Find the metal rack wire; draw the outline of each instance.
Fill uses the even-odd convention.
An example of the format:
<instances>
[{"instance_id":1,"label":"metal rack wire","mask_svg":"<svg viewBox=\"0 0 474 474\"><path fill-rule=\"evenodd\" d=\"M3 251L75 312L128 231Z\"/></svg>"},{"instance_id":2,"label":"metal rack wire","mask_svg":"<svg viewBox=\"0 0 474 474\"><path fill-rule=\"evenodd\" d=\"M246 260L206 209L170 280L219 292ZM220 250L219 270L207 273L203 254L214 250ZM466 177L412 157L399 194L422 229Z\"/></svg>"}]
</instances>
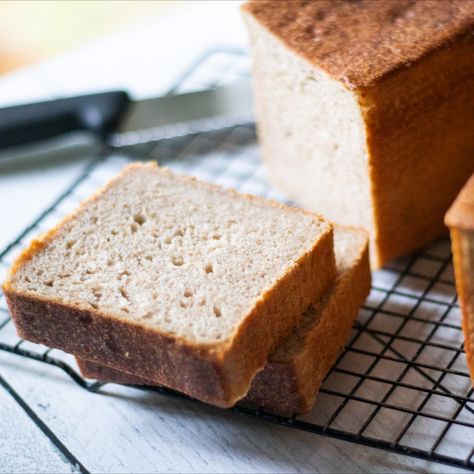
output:
<instances>
[{"instance_id":1,"label":"metal rack wire","mask_svg":"<svg viewBox=\"0 0 474 474\"><path fill-rule=\"evenodd\" d=\"M455 291L449 241L444 239L411 256L395 261L389 266L374 274L371 294L361 310L348 346L326 378L313 411L307 415L287 418L243 407L234 407L232 411L254 418L293 428L428 460L474 469L474 398L465 361L459 311ZM241 124L236 126L147 143L112 153L108 149L95 158L74 183L12 242L0 252L0 272L4 273L17 253L35 235L48 228L131 159L143 157L154 158L179 173L186 173L249 193L283 200L267 183L260 163L253 124ZM0 349L56 366L68 373L74 381L87 390L100 392L104 384L82 378L72 363L66 362L59 351L25 342L16 338L3 294L0 299ZM248 59L239 52L223 51L209 54L184 76L174 92L214 86L240 76L248 76ZM136 387L173 397L188 398L184 395L165 388Z\"/></svg>"}]
</instances>

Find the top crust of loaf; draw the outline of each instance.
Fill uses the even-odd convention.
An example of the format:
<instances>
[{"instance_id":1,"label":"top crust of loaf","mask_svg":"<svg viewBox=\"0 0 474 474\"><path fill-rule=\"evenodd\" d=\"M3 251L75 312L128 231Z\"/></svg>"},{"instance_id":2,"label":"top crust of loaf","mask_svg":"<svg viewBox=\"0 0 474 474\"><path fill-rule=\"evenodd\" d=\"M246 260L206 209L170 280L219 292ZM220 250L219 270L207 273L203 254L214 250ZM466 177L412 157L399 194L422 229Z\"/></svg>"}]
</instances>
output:
<instances>
[{"instance_id":1,"label":"top crust of loaf","mask_svg":"<svg viewBox=\"0 0 474 474\"><path fill-rule=\"evenodd\" d=\"M445 222L447 226L468 230L474 231L474 173L465 185L448 211L445 218Z\"/></svg>"},{"instance_id":2,"label":"top crust of loaf","mask_svg":"<svg viewBox=\"0 0 474 474\"><path fill-rule=\"evenodd\" d=\"M356 89L368 87L390 74L420 59L438 48L447 47L459 37L472 32L474 25L474 0L425 0L421 1L405 0L295 0L291 1L253 0L244 5L243 9L294 51L315 65L323 69L349 89Z\"/></svg>"}]
</instances>

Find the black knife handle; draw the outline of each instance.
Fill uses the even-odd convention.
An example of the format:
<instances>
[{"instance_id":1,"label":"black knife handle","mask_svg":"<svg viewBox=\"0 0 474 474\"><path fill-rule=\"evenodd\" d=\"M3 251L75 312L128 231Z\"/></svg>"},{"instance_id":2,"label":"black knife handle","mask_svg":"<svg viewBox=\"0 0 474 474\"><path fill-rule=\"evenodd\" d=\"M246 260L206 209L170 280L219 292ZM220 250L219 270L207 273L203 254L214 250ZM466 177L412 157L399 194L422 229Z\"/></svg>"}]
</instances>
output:
<instances>
[{"instance_id":1,"label":"black knife handle","mask_svg":"<svg viewBox=\"0 0 474 474\"><path fill-rule=\"evenodd\" d=\"M68 132L79 131L90 131L103 140L116 129L130 103L130 99L126 92L120 91L114 91L54 100L50 101L0 108L0 149L34 142L40 140L56 137Z\"/></svg>"}]
</instances>

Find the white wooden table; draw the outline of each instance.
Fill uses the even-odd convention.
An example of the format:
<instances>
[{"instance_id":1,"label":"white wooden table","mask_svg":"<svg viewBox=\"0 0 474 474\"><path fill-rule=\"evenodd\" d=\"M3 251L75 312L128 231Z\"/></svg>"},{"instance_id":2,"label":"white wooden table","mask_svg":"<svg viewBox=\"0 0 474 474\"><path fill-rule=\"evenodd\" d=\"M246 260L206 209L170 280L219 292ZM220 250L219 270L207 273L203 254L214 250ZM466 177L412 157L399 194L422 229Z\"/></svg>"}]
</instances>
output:
<instances>
[{"instance_id":1,"label":"white wooden table","mask_svg":"<svg viewBox=\"0 0 474 474\"><path fill-rule=\"evenodd\" d=\"M99 472L369 472L417 471L446 472L447 467L320 436L248 419L236 414L111 384L106 386L105 393L93 394L74 384L69 377L56 368L0 351L0 472L74 472L84 470ZM169 13L157 22L97 42L82 49L0 79L0 104L4 105L96 90L127 88L137 97L152 96L164 92L198 55L215 45L245 47L245 36L235 2L218 4L212 2ZM0 167L0 200L3 204L0 249L5 246L81 172L87 160L61 162L29 167Z\"/></svg>"}]
</instances>

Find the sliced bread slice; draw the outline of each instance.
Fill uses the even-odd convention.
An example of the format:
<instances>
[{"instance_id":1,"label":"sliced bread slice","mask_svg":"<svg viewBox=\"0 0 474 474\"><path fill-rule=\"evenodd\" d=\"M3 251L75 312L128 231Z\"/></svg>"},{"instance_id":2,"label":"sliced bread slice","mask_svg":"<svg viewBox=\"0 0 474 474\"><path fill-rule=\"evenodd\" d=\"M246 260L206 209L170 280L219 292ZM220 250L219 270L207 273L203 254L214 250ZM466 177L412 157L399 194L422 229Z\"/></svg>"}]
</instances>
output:
<instances>
[{"instance_id":1,"label":"sliced bread slice","mask_svg":"<svg viewBox=\"0 0 474 474\"><path fill-rule=\"evenodd\" d=\"M15 262L3 287L18 333L23 338L68 352L181 391L201 400L221 406L231 406L248 392L251 381L264 364L269 354L293 328L308 305L323 294L335 277L332 225L319 216L259 198L246 196L189 178L177 176L151 163L131 165L56 227L30 245Z\"/></svg>"},{"instance_id":2,"label":"sliced bread slice","mask_svg":"<svg viewBox=\"0 0 474 474\"><path fill-rule=\"evenodd\" d=\"M311 409L321 384L343 348L357 313L369 293L371 280L368 253L368 236L363 230L335 226L334 238L337 270L337 276L333 285L319 301L308 308L299 324L295 328L291 334L270 356L264 370L257 374L243 403L255 406L263 407L267 410L284 415L307 412ZM81 358L76 358L82 374L86 377L108 382L142 385L153 385L152 381L142 379Z\"/></svg>"},{"instance_id":3,"label":"sliced bread slice","mask_svg":"<svg viewBox=\"0 0 474 474\"><path fill-rule=\"evenodd\" d=\"M458 196L446 215L445 221L450 229L456 284L462 315L462 325L464 337L464 348L471 377L471 382L474 387L474 175L472 175Z\"/></svg>"}]
</instances>

